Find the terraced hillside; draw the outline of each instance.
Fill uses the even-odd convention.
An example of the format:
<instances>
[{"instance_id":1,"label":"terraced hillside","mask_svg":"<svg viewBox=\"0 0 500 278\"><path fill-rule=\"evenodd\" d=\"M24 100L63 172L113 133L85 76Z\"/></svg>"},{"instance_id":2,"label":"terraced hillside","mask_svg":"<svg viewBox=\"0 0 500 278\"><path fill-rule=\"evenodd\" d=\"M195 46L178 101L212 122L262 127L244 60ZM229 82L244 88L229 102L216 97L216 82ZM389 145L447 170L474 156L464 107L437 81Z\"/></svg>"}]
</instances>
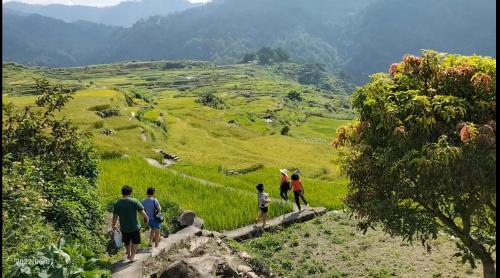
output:
<instances>
[{"instance_id":1,"label":"terraced hillside","mask_svg":"<svg viewBox=\"0 0 500 278\"><path fill-rule=\"evenodd\" d=\"M329 144L338 126L350 121L354 116L349 108L348 93L340 89L330 92L297 83L288 69L294 69L294 64L266 67L254 65L239 65L217 66L208 63L190 61L180 62L150 61L60 69L32 68L10 63L3 63L2 98L20 105L32 105L34 101L34 77L45 76L52 84L61 84L74 92L72 101L59 113L61 117L70 118L78 127L91 135L101 157L99 187L103 202L108 204L118 197L123 183L132 185L136 197L143 198L147 187L155 185L160 201L176 203L185 209L193 209L204 219L209 229L226 230L253 222L256 212L255 184L263 182L274 201L271 207L272 216L293 210L292 205L279 201L279 168L298 169L302 172L306 196L311 205L337 209L346 190L347 179L339 173ZM144 158L152 158L163 164L164 157L159 150L180 158L173 166L162 169L149 165Z\"/></svg>"}]
</instances>

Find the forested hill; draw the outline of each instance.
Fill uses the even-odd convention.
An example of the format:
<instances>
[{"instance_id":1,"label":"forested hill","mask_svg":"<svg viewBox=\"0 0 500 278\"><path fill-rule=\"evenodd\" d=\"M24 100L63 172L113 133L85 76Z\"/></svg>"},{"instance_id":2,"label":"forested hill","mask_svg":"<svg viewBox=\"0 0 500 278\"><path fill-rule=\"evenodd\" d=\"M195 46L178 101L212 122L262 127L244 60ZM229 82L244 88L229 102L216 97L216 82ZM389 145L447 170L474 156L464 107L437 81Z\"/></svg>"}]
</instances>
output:
<instances>
[{"instance_id":1,"label":"forested hill","mask_svg":"<svg viewBox=\"0 0 500 278\"><path fill-rule=\"evenodd\" d=\"M294 62L326 64L329 70L338 73L347 72L354 81L359 84L367 80L369 74L387 70L387 65L394 61L399 61L404 53L418 54L421 49L433 49L443 52L496 56L495 0L468 1L464 0L421 0L417 1L389 0L316 0L312 1L292 0L225 0L212 3L167 16L155 16L137 22L129 28L110 29L104 26L95 28L93 37L84 37L93 47L74 48L76 36L51 41L43 38L39 33L51 32L44 27L48 19L37 18L32 24L23 26L23 32L19 32L18 24L26 24L27 17L4 16L4 59L37 65L68 66L113 62L126 60L173 59L186 59L209 60L219 63L232 63L240 61L245 53L252 52L263 46L281 47L289 51ZM78 28L79 24L69 25L59 22L66 29ZM106 39L93 39L105 33Z\"/></svg>"},{"instance_id":2,"label":"forested hill","mask_svg":"<svg viewBox=\"0 0 500 278\"><path fill-rule=\"evenodd\" d=\"M15 14L8 10L3 10L3 33L2 31L3 40L2 48L3 60L11 60L26 64L54 66L75 66L90 63L99 63L100 59L106 59L100 53L104 46L115 32L119 30L119 27L115 27L83 21L70 23L34 14L30 15Z\"/></svg>"},{"instance_id":3,"label":"forested hill","mask_svg":"<svg viewBox=\"0 0 500 278\"><path fill-rule=\"evenodd\" d=\"M141 1L125 1L113 6L103 7L96 7L77 5L64 5L60 4L40 5L28 4L14 1L3 4L4 8L18 11L29 14L36 14L66 21L71 22L82 20L116 26L129 27L140 19L155 15L166 15L177 12L201 5L192 3L186 0L143 0Z\"/></svg>"},{"instance_id":4,"label":"forested hill","mask_svg":"<svg viewBox=\"0 0 500 278\"><path fill-rule=\"evenodd\" d=\"M353 74L357 82L366 81L369 74L381 71L387 71L387 65L400 60L403 55L407 53L418 54L421 49L432 49L443 52L471 55L476 54L496 57L496 0L420 0L416 1L400 0L379 0L365 10L344 29L339 48L343 57L350 59L346 64L346 71Z\"/></svg>"},{"instance_id":5,"label":"forested hill","mask_svg":"<svg viewBox=\"0 0 500 278\"><path fill-rule=\"evenodd\" d=\"M216 61L222 63L232 63L240 61L244 54L250 51L254 51L263 46L281 47L289 51L292 57L301 62L316 63L325 63L332 70L340 68L341 62L334 44L344 23L355 14L367 6L373 0L339 0L335 1L327 0L304 1L300 0L226 0L219 3L214 3L166 17L154 17L140 21L131 28L122 30L117 35L117 42L111 46L112 60L124 59L129 55L139 59L158 58L168 56L173 59L185 58Z\"/></svg>"}]
</instances>

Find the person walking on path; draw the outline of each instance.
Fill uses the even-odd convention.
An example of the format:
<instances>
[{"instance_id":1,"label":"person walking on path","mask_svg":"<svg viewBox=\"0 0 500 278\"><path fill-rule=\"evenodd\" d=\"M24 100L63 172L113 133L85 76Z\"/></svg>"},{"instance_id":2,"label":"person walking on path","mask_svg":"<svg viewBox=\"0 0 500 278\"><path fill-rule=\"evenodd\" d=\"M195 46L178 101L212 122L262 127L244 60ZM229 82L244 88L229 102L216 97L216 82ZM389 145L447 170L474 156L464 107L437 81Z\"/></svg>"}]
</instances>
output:
<instances>
[{"instance_id":1,"label":"person walking on path","mask_svg":"<svg viewBox=\"0 0 500 278\"><path fill-rule=\"evenodd\" d=\"M257 191L258 201L258 205L260 212L256 219L257 221L262 220L262 228L264 228L265 227L268 215L268 205L270 201L268 194L264 192L264 185L259 183L256 187Z\"/></svg>"},{"instance_id":2,"label":"person walking on path","mask_svg":"<svg viewBox=\"0 0 500 278\"><path fill-rule=\"evenodd\" d=\"M281 175L280 188L280 195L288 204L289 200L287 194L290 189L290 183L287 169L281 169L280 172L282 176Z\"/></svg>"},{"instance_id":3,"label":"person walking on path","mask_svg":"<svg viewBox=\"0 0 500 278\"><path fill-rule=\"evenodd\" d=\"M161 207L158 201L154 196L155 192L155 188L151 187L147 189L147 198L143 200L142 204L147 215L149 219L148 223L150 230L150 245L153 246L154 241L154 247L159 247L160 236L161 222L154 216L161 212Z\"/></svg>"},{"instance_id":4,"label":"person walking on path","mask_svg":"<svg viewBox=\"0 0 500 278\"><path fill-rule=\"evenodd\" d=\"M147 214L145 213L143 205L136 199L131 197L132 189L130 186L126 185L122 187L122 198L118 200L114 203L113 209L112 230L117 230L116 225L118 218L120 222L120 229L127 254L127 259L131 262L133 262L140 242L140 230L141 226L137 218L137 213L140 213L144 217L145 223L148 223L149 219Z\"/></svg>"},{"instance_id":5,"label":"person walking on path","mask_svg":"<svg viewBox=\"0 0 500 278\"><path fill-rule=\"evenodd\" d=\"M306 206L308 206L307 202L304 197L304 192L301 180L299 174L296 170L291 176L292 182L291 182L295 200L295 202L299 211L303 210L301 209L299 197L301 198L305 205Z\"/></svg>"}]
</instances>

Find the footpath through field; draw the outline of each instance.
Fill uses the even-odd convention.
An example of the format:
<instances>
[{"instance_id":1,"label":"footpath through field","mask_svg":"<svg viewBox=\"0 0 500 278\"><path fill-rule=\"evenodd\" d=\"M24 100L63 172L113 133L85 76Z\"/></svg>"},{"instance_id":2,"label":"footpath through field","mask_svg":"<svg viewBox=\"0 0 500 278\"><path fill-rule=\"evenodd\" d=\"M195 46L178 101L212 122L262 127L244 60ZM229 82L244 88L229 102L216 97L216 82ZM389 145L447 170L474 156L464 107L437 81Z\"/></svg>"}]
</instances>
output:
<instances>
[{"instance_id":1,"label":"footpath through field","mask_svg":"<svg viewBox=\"0 0 500 278\"><path fill-rule=\"evenodd\" d=\"M197 177L182 173L175 170L167 167L167 166L160 163L156 160L151 158L145 158L148 163L153 166L159 168L169 171L178 176L179 176L193 180L212 187L223 188L234 191L240 192L255 197L255 193L245 190L223 185L224 184L217 183ZM286 202L283 200L275 198L273 198L272 202L285 204ZM298 211L298 209L294 203L294 211Z\"/></svg>"}]
</instances>

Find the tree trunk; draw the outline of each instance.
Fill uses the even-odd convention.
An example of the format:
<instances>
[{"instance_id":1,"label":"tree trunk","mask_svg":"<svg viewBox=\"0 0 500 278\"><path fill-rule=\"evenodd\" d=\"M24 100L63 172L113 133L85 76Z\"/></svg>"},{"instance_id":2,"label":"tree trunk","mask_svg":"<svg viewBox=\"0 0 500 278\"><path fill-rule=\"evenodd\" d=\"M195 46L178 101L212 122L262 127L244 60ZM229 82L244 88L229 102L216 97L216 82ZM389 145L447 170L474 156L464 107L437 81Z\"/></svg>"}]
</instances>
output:
<instances>
[{"instance_id":1,"label":"tree trunk","mask_svg":"<svg viewBox=\"0 0 500 278\"><path fill-rule=\"evenodd\" d=\"M491 258L484 258L486 259L482 259L483 269L483 277L486 278L492 278L496 277L495 263L494 262Z\"/></svg>"}]
</instances>

